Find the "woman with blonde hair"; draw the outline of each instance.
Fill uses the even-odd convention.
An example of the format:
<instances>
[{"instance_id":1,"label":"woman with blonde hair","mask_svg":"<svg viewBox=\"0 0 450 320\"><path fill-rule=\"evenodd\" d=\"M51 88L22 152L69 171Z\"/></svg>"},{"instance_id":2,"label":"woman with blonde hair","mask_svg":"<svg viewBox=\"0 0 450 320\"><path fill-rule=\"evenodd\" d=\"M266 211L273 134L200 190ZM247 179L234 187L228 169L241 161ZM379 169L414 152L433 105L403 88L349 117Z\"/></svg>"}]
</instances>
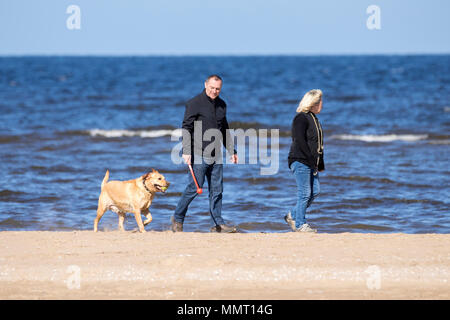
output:
<instances>
[{"instance_id":1,"label":"woman with blonde hair","mask_svg":"<svg viewBox=\"0 0 450 320\"><path fill-rule=\"evenodd\" d=\"M289 167L293 173L296 180L297 188L297 201L296 205L284 218L293 231L300 232L317 232L317 230L310 227L306 222L306 210L320 193L319 172L325 169L323 157L323 133L321 125L317 116L322 111L322 91L319 89L314 89L306 93L299 104L297 111L292 123L292 142L288 158Z\"/></svg>"}]
</instances>

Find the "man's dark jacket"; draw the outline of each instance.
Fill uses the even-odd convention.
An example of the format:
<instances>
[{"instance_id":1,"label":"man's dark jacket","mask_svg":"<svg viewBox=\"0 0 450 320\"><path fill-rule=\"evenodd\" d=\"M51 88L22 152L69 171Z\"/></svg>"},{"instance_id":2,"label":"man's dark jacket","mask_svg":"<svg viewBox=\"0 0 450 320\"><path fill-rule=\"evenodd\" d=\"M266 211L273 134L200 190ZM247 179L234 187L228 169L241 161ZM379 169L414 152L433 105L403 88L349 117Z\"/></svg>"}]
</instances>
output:
<instances>
[{"instance_id":1,"label":"man's dark jacket","mask_svg":"<svg viewBox=\"0 0 450 320\"><path fill-rule=\"evenodd\" d=\"M216 142L224 145L230 154L237 153L233 148L234 144L230 136L226 131L229 127L226 117L226 104L219 96L214 100L207 96L205 89L204 91L187 102L182 127L190 133L191 139L183 139L183 154L198 155L202 155L204 150L213 141L204 141L203 137L202 139L202 143L194 143L194 121L201 121L202 125L202 137L207 129L218 129L222 134L221 141L216 141ZM226 136L226 140L222 138ZM212 156L215 156L214 151ZM227 142L229 145L227 148Z\"/></svg>"}]
</instances>

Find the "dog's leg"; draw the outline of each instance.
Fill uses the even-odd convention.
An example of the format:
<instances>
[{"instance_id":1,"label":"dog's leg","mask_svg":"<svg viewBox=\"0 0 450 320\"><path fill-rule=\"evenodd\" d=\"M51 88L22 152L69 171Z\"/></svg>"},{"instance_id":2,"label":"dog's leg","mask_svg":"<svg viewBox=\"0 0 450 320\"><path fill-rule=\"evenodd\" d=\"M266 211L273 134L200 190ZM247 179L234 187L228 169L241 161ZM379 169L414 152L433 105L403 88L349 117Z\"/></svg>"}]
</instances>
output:
<instances>
[{"instance_id":1,"label":"dog's leg","mask_svg":"<svg viewBox=\"0 0 450 320\"><path fill-rule=\"evenodd\" d=\"M97 232L98 230L98 224L104 213L107 211L105 206L103 203L100 196L99 202L98 204L97 215L94 221L94 232Z\"/></svg>"},{"instance_id":2,"label":"dog's leg","mask_svg":"<svg viewBox=\"0 0 450 320\"><path fill-rule=\"evenodd\" d=\"M151 222L152 220L152 216L149 210L145 211L147 212L143 211L142 210L142 214L146 217L146 220L143 222L144 226L145 226Z\"/></svg>"},{"instance_id":3,"label":"dog's leg","mask_svg":"<svg viewBox=\"0 0 450 320\"><path fill-rule=\"evenodd\" d=\"M143 224L141 216L141 210L138 209L134 211L135 218L138 225L139 230L141 233L145 233L146 231Z\"/></svg>"},{"instance_id":4,"label":"dog's leg","mask_svg":"<svg viewBox=\"0 0 450 320\"><path fill-rule=\"evenodd\" d=\"M119 227L119 231L125 231L123 223L124 223L125 218L126 214L121 212L117 214L119 215L119 221L118 225Z\"/></svg>"}]
</instances>

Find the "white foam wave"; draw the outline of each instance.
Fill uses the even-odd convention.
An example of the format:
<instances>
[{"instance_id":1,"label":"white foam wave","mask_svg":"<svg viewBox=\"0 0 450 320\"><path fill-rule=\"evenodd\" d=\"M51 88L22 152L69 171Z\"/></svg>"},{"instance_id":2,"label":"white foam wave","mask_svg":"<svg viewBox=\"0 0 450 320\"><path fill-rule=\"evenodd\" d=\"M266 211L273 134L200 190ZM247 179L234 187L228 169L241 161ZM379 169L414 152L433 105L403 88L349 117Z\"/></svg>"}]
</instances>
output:
<instances>
[{"instance_id":1,"label":"white foam wave","mask_svg":"<svg viewBox=\"0 0 450 320\"><path fill-rule=\"evenodd\" d=\"M381 142L404 141L411 142L428 139L428 136L427 134L421 135L408 134L402 135L393 134L383 135L359 135L344 134L340 135L334 135L330 138L340 140L354 140L368 142Z\"/></svg>"},{"instance_id":2,"label":"white foam wave","mask_svg":"<svg viewBox=\"0 0 450 320\"><path fill-rule=\"evenodd\" d=\"M125 137L134 137L136 136L144 138L154 138L166 136L181 137L182 134L181 129L176 129L172 130L168 129L152 130L120 130L116 129L110 130L92 129L87 131L90 135L94 137L99 136L110 138Z\"/></svg>"}]
</instances>

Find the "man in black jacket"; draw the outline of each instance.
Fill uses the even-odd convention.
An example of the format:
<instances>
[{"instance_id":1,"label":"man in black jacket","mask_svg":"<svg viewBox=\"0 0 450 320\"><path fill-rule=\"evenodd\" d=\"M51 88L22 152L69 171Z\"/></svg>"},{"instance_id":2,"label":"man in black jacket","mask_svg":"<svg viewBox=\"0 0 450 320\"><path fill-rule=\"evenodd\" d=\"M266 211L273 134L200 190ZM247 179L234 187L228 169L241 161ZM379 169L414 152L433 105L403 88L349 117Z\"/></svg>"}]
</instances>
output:
<instances>
[{"instance_id":1,"label":"man in black jacket","mask_svg":"<svg viewBox=\"0 0 450 320\"><path fill-rule=\"evenodd\" d=\"M222 79L217 75L212 75L207 78L204 91L187 102L182 127L189 135L183 137L183 158L186 164L192 164L194 173L200 188L202 187L206 176L208 184L209 194L209 208L211 217L214 224L210 232L236 232L236 227L231 227L226 225L221 215L222 203L223 181L223 166L221 156L221 145L223 144L231 155L231 160L234 164L238 162L237 154L232 145L231 137L228 132L229 127L226 117L226 104L219 96L222 86ZM172 231L177 232L183 231L183 224L189 204L197 196L197 189L191 175L189 175L189 182L178 203L174 214L171 218L172 226ZM219 132L220 138L211 142L204 139L205 133L209 130L215 132ZM214 147L211 151L210 145Z\"/></svg>"}]
</instances>

